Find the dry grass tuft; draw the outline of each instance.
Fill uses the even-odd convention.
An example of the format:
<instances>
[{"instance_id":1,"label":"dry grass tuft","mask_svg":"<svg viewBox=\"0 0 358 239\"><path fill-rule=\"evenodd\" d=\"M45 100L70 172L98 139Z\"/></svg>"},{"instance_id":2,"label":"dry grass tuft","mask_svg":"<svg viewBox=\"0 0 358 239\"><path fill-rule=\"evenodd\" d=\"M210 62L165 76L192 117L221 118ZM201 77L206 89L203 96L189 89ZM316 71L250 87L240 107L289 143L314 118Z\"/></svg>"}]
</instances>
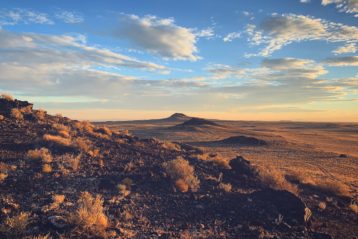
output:
<instances>
[{"instance_id":1,"label":"dry grass tuft","mask_svg":"<svg viewBox=\"0 0 358 239\"><path fill-rule=\"evenodd\" d=\"M8 101L14 101L14 97L9 94L4 93L0 95L0 99L4 99Z\"/></svg>"},{"instance_id":2,"label":"dry grass tuft","mask_svg":"<svg viewBox=\"0 0 358 239\"><path fill-rule=\"evenodd\" d=\"M65 138L70 138L71 136L69 132L70 132L70 128L69 127L62 124L57 123L53 123L55 124L52 124L52 128L57 131L57 133L61 136Z\"/></svg>"},{"instance_id":3,"label":"dry grass tuft","mask_svg":"<svg viewBox=\"0 0 358 239\"><path fill-rule=\"evenodd\" d=\"M174 160L167 162L163 163L163 167L166 172L169 176L175 183L176 187L180 190L181 189L185 189L186 186L183 184L187 184L188 188L189 188L194 192L198 190L200 186L200 182L198 178L194 175L194 167L191 166L188 161L182 158L183 157L179 157ZM182 186L179 189L178 186Z\"/></svg>"},{"instance_id":4,"label":"dry grass tuft","mask_svg":"<svg viewBox=\"0 0 358 239\"><path fill-rule=\"evenodd\" d=\"M27 156L29 159L33 159L38 160L36 159L42 160L43 163L51 163L53 159L51 152L47 149L48 148L43 147L40 149L30 150L27 152Z\"/></svg>"},{"instance_id":5,"label":"dry grass tuft","mask_svg":"<svg viewBox=\"0 0 358 239\"><path fill-rule=\"evenodd\" d=\"M130 191L128 186L122 183L123 184L118 184L117 186L118 190L121 195L121 196L125 197L129 195L131 192L132 191Z\"/></svg>"},{"instance_id":6,"label":"dry grass tuft","mask_svg":"<svg viewBox=\"0 0 358 239\"><path fill-rule=\"evenodd\" d=\"M53 202L52 203L49 207L48 209L51 210L56 209L63 203L65 199L65 195L58 194L54 194L52 197Z\"/></svg>"},{"instance_id":7,"label":"dry grass tuft","mask_svg":"<svg viewBox=\"0 0 358 239\"><path fill-rule=\"evenodd\" d=\"M44 110L40 109L36 110L35 109L34 113L37 119L43 121L44 121L46 117L46 113L48 113Z\"/></svg>"},{"instance_id":8,"label":"dry grass tuft","mask_svg":"<svg viewBox=\"0 0 358 239\"><path fill-rule=\"evenodd\" d=\"M78 207L75 213L69 216L69 220L72 224L77 225L80 229L91 233L98 236L103 236L105 233L105 231L109 224L109 221L107 217L104 212L103 204L103 200L101 196L97 194L95 198L88 192L83 192L80 197L78 201Z\"/></svg>"},{"instance_id":9,"label":"dry grass tuft","mask_svg":"<svg viewBox=\"0 0 358 239\"><path fill-rule=\"evenodd\" d=\"M0 183L2 183L8 176L8 174L4 172L0 172Z\"/></svg>"},{"instance_id":10,"label":"dry grass tuft","mask_svg":"<svg viewBox=\"0 0 358 239\"><path fill-rule=\"evenodd\" d=\"M27 213L21 212L20 214L9 218L6 218L4 222L0 227L0 231L4 233L10 237L11 238L20 238L18 237L24 234L29 223L29 213Z\"/></svg>"},{"instance_id":11,"label":"dry grass tuft","mask_svg":"<svg viewBox=\"0 0 358 239\"><path fill-rule=\"evenodd\" d=\"M46 163L42 165L42 172L44 173L48 173L52 172L52 167L50 166L51 165Z\"/></svg>"},{"instance_id":12,"label":"dry grass tuft","mask_svg":"<svg viewBox=\"0 0 358 239\"><path fill-rule=\"evenodd\" d=\"M17 120L23 120L24 118L22 113L19 109L15 108L14 107L11 111L11 117Z\"/></svg>"},{"instance_id":13,"label":"dry grass tuft","mask_svg":"<svg viewBox=\"0 0 358 239\"><path fill-rule=\"evenodd\" d=\"M98 128L96 131L102 134L104 134L110 136L112 135L112 131L107 127L105 126L101 126L103 127Z\"/></svg>"},{"instance_id":14,"label":"dry grass tuft","mask_svg":"<svg viewBox=\"0 0 358 239\"><path fill-rule=\"evenodd\" d=\"M321 178L317 177L314 178L310 176L302 174L296 173L291 174L293 175L289 175L292 177L297 181L304 185L308 185L309 186L317 189L324 192L337 195L340 196L351 197L352 195L350 188L348 185L342 182L338 181L334 181L330 179Z\"/></svg>"},{"instance_id":15,"label":"dry grass tuft","mask_svg":"<svg viewBox=\"0 0 358 239\"><path fill-rule=\"evenodd\" d=\"M232 190L232 185L229 183L223 183L221 182L218 186L219 189L226 192L231 192Z\"/></svg>"},{"instance_id":16,"label":"dry grass tuft","mask_svg":"<svg viewBox=\"0 0 358 239\"><path fill-rule=\"evenodd\" d=\"M189 190L189 186L183 179L179 179L175 181L175 187L181 192L187 192Z\"/></svg>"},{"instance_id":17,"label":"dry grass tuft","mask_svg":"<svg viewBox=\"0 0 358 239\"><path fill-rule=\"evenodd\" d=\"M358 214L358 205L354 203L353 203L349 205L349 208L354 212L357 214Z\"/></svg>"},{"instance_id":18,"label":"dry grass tuft","mask_svg":"<svg viewBox=\"0 0 358 239\"><path fill-rule=\"evenodd\" d=\"M83 138L79 137L79 138L74 139L73 142L74 147L78 148L83 152L88 153L90 150L92 143L90 140Z\"/></svg>"},{"instance_id":19,"label":"dry grass tuft","mask_svg":"<svg viewBox=\"0 0 358 239\"><path fill-rule=\"evenodd\" d=\"M60 194L56 194L52 196L53 202L54 203L59 205L63 203L65 198L65 195Z\"/></svg>"},{"instance_id":20,"label":"dry grass tuft","mask_svg":"<svg viewBox=\"0 0 358 239\"><path fill-rule=\"evenodd\" d=\"M49 239L53 238L49 235L51 234L48 234L44 235L40 235L32 237L32 239Z\"/></svg>"},{"instance_id":21,"label":"dry grass tuft","mask_svg":"<svg viewBox=\"0 0 358 239\"><path fill-rule=\"evenodd\" d=\"M94 157L99 157L100 155L100 150L98 149L92 149L94 150L90 150L88 153L90 156L96 158Z\"/></svg>"},{"instance_id":22,"label":"dry grass tuft","mask_svg":"<svg viewBox=\"0 0 358 239\"><path fill-rule=\"evenodd\" d=\"M67 138L62 138L64 137L54 135L46 134L43 136L43 140L46 141L52 142L62 146L70 146L71 144L71 140Z\"/></svg>"},{"instance_id":23,"label":"dry grass tuft","mask_svg":"<svg viewBox=\"0 0 358 239\"><path fill-rule=\"evenodd\" d=\"M299 191L297 187L286 180L285 175L280 171L276 169L272 168L258 168L259 177L261 181L265 186L278 190L286 190L298 196L299 192Z\"/></svg>"},{"instance_id":24,"label":"dry grass tuft","mask_svg":"<svg viewBox=\"0 0 358 239\"><path fill-rule=\"evenodd\" d=\"M180 151L181 149L180 145L167 141L165 141L161 143L162 147L169 150Z\"/></svg>"},{"instance_id":25,"label":"dry grass tuft","mask_svg":"<svg viewBox=\"0 0 358 239\"><path fill-rule=\"evenodd\" d=\"M347 184L338 181L324 180L316 180L314 185L310 185L312 186L326 192L335 194L339 196L347 197L351 197L352 195L350 188Z\"/></svg>"},{"instance_id":26,"label":"dry grass tuft","mask_svg":"<svg viewBox=\"0 0 358 239\"><path fill-rule=\"evenodd\" d=\"M203 161L207 161L212 162L215 164L227 169L229 169L231 168L229 164L231 159L225 158L220 154L216 154L212 155L208 153L202 153L204 154L199 154L195 155L196 158Z\"/></svg>"},{"instance_id":27,"label":"dry grass tuft","mask_svg":"<svg viewBox=\"0 0 358 239\"><path fill-rule=\"evenodd\" d=\"M94 127L95 129L94 125L93 125L88 121L77 121L79 122L75 122L74 125L75 128L82 132L93 132Z\"/></svg>"}]
</instances>

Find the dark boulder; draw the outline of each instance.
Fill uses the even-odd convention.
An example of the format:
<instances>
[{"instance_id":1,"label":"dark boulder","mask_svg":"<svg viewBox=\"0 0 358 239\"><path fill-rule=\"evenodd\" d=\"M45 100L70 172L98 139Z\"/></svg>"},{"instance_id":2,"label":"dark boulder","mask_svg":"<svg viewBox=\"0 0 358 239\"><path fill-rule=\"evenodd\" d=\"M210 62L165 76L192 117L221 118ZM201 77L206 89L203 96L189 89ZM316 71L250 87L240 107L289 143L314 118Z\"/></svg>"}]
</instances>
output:
<instances>
[{"instance_id":1,"label":"dark boulder","mask_svg":"<svg viewBox=\"0 0 358 239\"><path fill-rule=\"evenodd\" d=\"M250 195L250 199L255 202L262 208L264 216L274 219L276 224L285 223L292 226L304 225L311 217L311 211L300 198L289 192L285 190L263 189L265 190L256 191Z\"/></svg>"}]
</instances>

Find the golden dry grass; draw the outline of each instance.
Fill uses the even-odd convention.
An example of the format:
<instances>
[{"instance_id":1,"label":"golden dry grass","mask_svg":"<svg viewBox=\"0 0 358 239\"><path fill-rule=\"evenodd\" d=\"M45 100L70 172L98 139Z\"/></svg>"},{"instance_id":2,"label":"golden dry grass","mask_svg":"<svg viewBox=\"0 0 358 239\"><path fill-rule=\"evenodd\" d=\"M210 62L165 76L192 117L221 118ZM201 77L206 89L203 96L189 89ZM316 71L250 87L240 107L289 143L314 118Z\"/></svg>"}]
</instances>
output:
<instances>
[{"instance_id":1,"label":"golden dry grass","mask_svg":"<svg viewBox=\"0 0 358 239\"><path fill-rule=\"evenodd\" d=\"M0 172L0 183L4 181L8 176L8 174L3 172Z\"/></svg>"},{"instance_id":2,"label":"golden dry grass","mask_svg":"<svg viewBox=\"0 0 358 239\"><path fill-rule=\"evenodd\" d=\"M174 160L167 162L163 163L163 167L165 171L174 182L176 184L177 180L180 180L180 184L187 184L190 189L195 192L199 189L200 185L200 183L199 179L195 176L194 171L194 167L190 165L188 161L181 157L179 157ZM183 187L185 186L180 185Z\"/></svg>"},{"instance_id":3,"label":"golden dry grass","mask_svg":"<svg viewBox=\"0 0 358 239\"><path fill-rule=\"evenodd\" d=\"M13 108L11 111L11 117L17 120L22 120L24 119L23 116L22 112L18 109L17 108Z\"/></svg>"},{"instance_id":4,"label":"golden dry grass","mask_svg":"<svg viewBox=\"0 0 358 239\"><path fill-rule=\"evenodd\" d=\"M166 149L171 150L180 151L181 149L180 145L173 143L169 141L166 141L162 142L162 147Z\"/></svg>"},{"instance_id":5,"label":"golden dry grass","mask_svg":"<svg viewBox=\"0 0 358 239\"><path fill-rule=\"evenodd\" d=\"M95 129L94 125L93 125L88 121L77 121L79 122L75 122L74 125L75 128L82 132L93 132L94 127Z\"/></svg>"},{"instance_id":6,"label":"golden dry grass","mask_svg":"<svg viewBox=\"0 0 358 239\"><path fill-rule=\"evenodd\" d=\"M351 197L352 195L350 188L347 184L337 181L328 180L324 180L316 179L314 185L310 185L323 191L324 191L335 194L339 196Z\"/></svg>"},{"instance_id":7,"label":"golden dry grass","mask_svg":"<svg viewBox=\"0 0 358 239\"><path fill-rule=\"evenodd\" d=\"M353 203L351 204L350 204L349 208L354 212L357 214L358 214L358 205Z\"/></svg>"},{"instance_id":8,"label":"golden dry grass","mask_svg":"<svg viewBox=\"0 0 358 239\"><path fill-rule=\"evenodd\" d=\"M51 234L45 234L47 235L43 235L33 236L32 239L49 239L53 238L49 235Z\"/></svg>"},{"instance_id":9,"label":"golden dry grass","mask_svg":"<svg viewBox=\"0 0 358 239\"><path fill-rule=\"evenodd\" d=\"M27 157L30 159L33 159L38 160L36 159L42 160L43 163L51 163L53 159L51 152L46 148L45 147L41 147L43 148L33 150L29 150L27 153Z\"/></svg>"},{"instance_id":10,"label":"golden dry grass","mask_svg":"<svg viewBox=\"0 0 358 239\"><path fill-rule=\"evenodd\" d=\"M112 131L107 127L105 126L101 126L103 127L99 127L96 131L102 134L104 134L110 136L112 135Z\"/></svg>"},{"instance_id":11,"label":"golden dry grass","mask_svg":"<svg viewBox=\"0 0 358 239\"><path fill-rule=\"evenodd\" d=\"M46 115L46 111L41 109L37 109L39 110L35 110L34 113L34 114L38 120L43 121L45 120Z\"/></svg>"},{"instance_id":12,"label":"golden dry grass","mask_svg":"<svg viewBox=\"0 0 358 239\"><path fill-rule=\"evenodd\" d=\"M4 93L0 95L0 99L5 99L9 101L14 101L14 97L13 96L9 94Z\"/></svg>"},{"instance_id":13,"label":"golden dry grass","mask_svg":"<svg viewBox=\"0 0 358 239\"><path fill-rule=\"evenodd\" d=\"M79 137L75 139L74 138L73 143L74 147L76 147L82 151L83 152L88 153L90 150L92 143L90 140L80 137Z\"/></svg>"},{"instance_id":14,"label":"golden dry grass","mask_svg":"<svg viewBox=\"0 0 358 239\"><path fill-rule=\"evenodd\" d=\"M304 185L308 185L309 186L328 193L334 194L340 196L351 197L352 195L350 187L346 184L342 182L337 180L319 177L313 177L303 172L294 172L296 173L291 173L290 176L291 177L297 181Z\"/></svg>"},{"instance_id":15,"label":"golden dry grass","mask_svg":"<svg viewBox=\"0 0 358 239\"><path fill-rule=\"evenodd\" d=\"M51 205L47 208L50 210L56 209L63 203L65 199L65 195L58 194L54 194L53 196L52 194L52 201L53 201Z\"/></svg>"},{"instance_id":16,"label":"golden dry grass","mask_svg":"<svg viewBox=\"0 0 358 239\"><path fill-rule=\"evenodd\" d=\"M202 153L204 154L199 154L195 155L196 158L200 160L212 162L217 165L224 168L229 169L230 169L230 164L229 166L230 160L231 159L223 157L221 154L210 155L209 153Z\"/></svg>"},{"instance_id":17,"label":"golden dry grass","mask_svg":"<svg viewBox=\"0 0 358 239\"><path fill-rule=\"evenodd\" d=\"M278 190L286 190L297 195L298 195L299 191L297 187L291 183L286 180L285 176L282 171L279 170L272 167L258 167L257 170L258 168L259 177L261 181L265 186Z\"/></svg>"},{"instance_id":18,"label":"golden dry grass","mask_svg":"<svg viewBox=\"0 0 358 239\"><path fill-rule=\"evenodd\" d=\"M78 201L78 205L77 209L74 213L69 216L69 220L72 224L76 225L79 229L90 233L99 236L103 236L107 227L109 226L109 218L105 215L103 205L103 200L101 196L97 194L94 198L89 192L83 192L80 197Z\"/></svg>"},{"instance_id":19,"label":"golden dry grass","mask_svg":"<svg viewBox=\"0 0 358 239\"><path fill-rule=\"evenodd\" d=\"M226 192L231 192L232 190L232 185L229 183L223 183L221 182L218 186L219 189Z\"/></svg>"},{"instance_id":20,"label":"golden dry grass","mask_svg":"<svg viewBox=\"0 0 358 239\"><path fill-rule=\"evenodd\" d=\"M43 140L46 141L55 143L62 146L70 146L71 144L71 140L67 138L64 138L60 136L48 134L46 134L43 136Z\"/></svg>"},{"instance_id":21,"label":"golden dry grass","mask_svg":"<svg viewBox=\"0 0 358 239\"><path fill-rule=\"evenodd\" d=\"M187 192L189 189L189 185L182 179L177 179L175 182L175 187L181 192Z\"/></svg>"},{"instance_id":22,"label":"golden dry grass","mask_svg":"<svg viewBox=\"0 0 358 239\"><path fill-rule=\"evenodd\" d=\"M50 164L45 163L45 164L42 165L42 172L44 173L48 173L52 172L52 168Z\"/></svg>"},{"instance_id":23,"label":"golden dry grass","mask_svg":"<svg viewBox=\"0 0 358 239\"><path fill-rule=\"evenodd\" d=\"M4 222L2 223L0 227L0 231L7 235L11 238L18 238L25 233L27 227L29 223L29 218L30 214L25 212L21 212L21 213L12 217L10 217L6 218Z\"/></svg>"}]
</instances>

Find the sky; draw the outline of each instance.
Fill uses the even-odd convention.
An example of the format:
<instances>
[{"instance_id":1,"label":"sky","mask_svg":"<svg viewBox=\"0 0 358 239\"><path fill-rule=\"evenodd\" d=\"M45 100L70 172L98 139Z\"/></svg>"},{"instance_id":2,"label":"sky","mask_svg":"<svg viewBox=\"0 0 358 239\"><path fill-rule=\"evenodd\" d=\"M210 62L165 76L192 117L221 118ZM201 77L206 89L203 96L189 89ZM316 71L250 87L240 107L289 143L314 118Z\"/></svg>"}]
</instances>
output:
<instances>
[{"instance_id":1,"label":"sky","mask_svg":"<svg viewBox=\"0 0 358 239\"><path fill-rule=\"evenodd\" d=\"M50 113L58 113L76 119L101 120L122 120L156 118L166 117L175 112L181 112L193 116L222 119L243 120L341 121L358 122L358 0L200 0L120 0L85 1L81 0L1 0L0 5L0 92L11 94L17 98L35 103L35 107L45 109Z\"/></svg>"}]
</instances>

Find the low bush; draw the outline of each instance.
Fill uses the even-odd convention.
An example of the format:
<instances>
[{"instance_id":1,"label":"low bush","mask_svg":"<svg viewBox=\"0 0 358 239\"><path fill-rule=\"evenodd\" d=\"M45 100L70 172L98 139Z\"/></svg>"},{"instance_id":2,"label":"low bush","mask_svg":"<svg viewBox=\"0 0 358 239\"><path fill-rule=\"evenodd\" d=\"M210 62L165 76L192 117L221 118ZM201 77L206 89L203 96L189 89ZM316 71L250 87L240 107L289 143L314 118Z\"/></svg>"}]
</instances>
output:
<instances>
[{"instance_id":1,"label":"low bush","mask_svg":"<svg viewBox=\"0 0 358 239\"><path fill-rule=\"evenodd\" d=\"M297 187L293 184L287 181L284 174L280 171L271 167L272 168L268 167L264 168L256 168L258 169L259 177L262 183L266 186L274 189L281 190L286 190L294 194L298 195L299 191Z\"/></svg>"},{"instance_id":2,"label":"low bush","mask_svg":"<svg viewBox=\"0 0 358 239\"><path fill-rule=\"evenodd\" d=\"M11 114L11 117L17 120L19 120L19 121L24 119L22 112L18 109L17 108L13 108L11 111L10 116Z\"/></svg>"},{"instance_id":3,"label":"low bush","mask_svg":"<svg viewBox=\"0 0 358 239\"><path fill-rule=\"evenodd\" d=\"M50 164L45 163L45 164L42 165L42 172L44 173L48 173L52 172L52 168Z\"/></svg>"},{"instance_id":4,"label":"low bush","mask_svg":"<svg viewBox=\"0 0 358 239\"><path fill-rule=\"evenodd\" d=\"M232 190L232 185L229 183L223 183L221 182L218 186L219 189L226 192L231 192Z\"/></svg>"},{"instance_id":5,"label":"low bush","mask_svg":"<svg viewBox=\"0 0 358 239\"><path fill-rule=\"evenodd\" d=\"M38 120L43 121L45 120L46 116L46 111L45 111L41 109L37 110L36 111L35 109L34 114Z\"/></svg>"},{"instance_id":6,"label":"low bush","mask_svg":"<svg viewBox=\"0 0 358 239\"><path fill-rule=\"evenodd\" d=\"M101 196L97 194L95 198L88 192L83 192L78 200L78 204L77 209L74 213L69 216L69 222L79 227L79 229L90 233L97 236L103 236L105 233L105 229L108 227L109 223L108 217L105 215L103 205L103 200Z\"/></svg>"},{"instance_id":7,"label":"low bush","mask_svg":"<svg viewBox=\"0 0 358 239\"><path fill-rule=\"evenodd\" d=\"M4 222L2 223L0 227L0 231L2 232L10 238L18 238L26 232L26 229L29 223L29 213L21 212L21 213L12 217L6 218Z\"/></svg>"},{"instance_id":8,"label":"low bush","mask_svg":"<svg viewBox=\"0 0 358 239\"><path fill-rule=\"evenodd\" d=\"M70 146L71 144L71 140L67 138L64 138L60 136L48 134L46 134L43 136L43 140L46 141L55 143L62 146Z\"/></svg>"},{"instance_id":9,"label":"low bush","mask_svg":"<svg viewBox=\"0 0 358 239\"><path fill-rule=\"evenodd\" d=\"M195 176L194 171L194 167L191 166L188 161L181 157L179 157L174 160L167 162L163 163L163 167L168 176L172 179L174 183L178 190L184 192L188 191L189 187L194 192L198 190L200 186L200 182L198 178Z\"/></svg>"},{"instance_id":10,"label":"low bush","mask_svg":"<svg viewBox=\"0 0 358 239\"><path fill-rule=\"evenodd\" d=\"M0 95L0 99L4 99L8 101L14 101L13 95L12 97L10 94L6 94L4 93Z\"/></svg>"},{"instance_id":11,"label":"low bush","mask_svg":"<svg viewBox=\"0 0 358 239\"><path fill-rule=\"evenodd\" d=\"M44 163L51 163L53 159L51 152L47 149L48 148L43 147L40 149L30 150L27 152L27 156L29 159L33 159L37 160L38 159L42 161Z\"/></svg>"},{"instance_id":12,"label":"low bush","mask_svg":"<svg viewBox=\"0 0 358 239\"><path fill-rule=\"evenodd\" d=\"M357 214L358 214L358 205L354 203L351 203L349 206L350 209Z\"/></svg>"}]
</instances>

